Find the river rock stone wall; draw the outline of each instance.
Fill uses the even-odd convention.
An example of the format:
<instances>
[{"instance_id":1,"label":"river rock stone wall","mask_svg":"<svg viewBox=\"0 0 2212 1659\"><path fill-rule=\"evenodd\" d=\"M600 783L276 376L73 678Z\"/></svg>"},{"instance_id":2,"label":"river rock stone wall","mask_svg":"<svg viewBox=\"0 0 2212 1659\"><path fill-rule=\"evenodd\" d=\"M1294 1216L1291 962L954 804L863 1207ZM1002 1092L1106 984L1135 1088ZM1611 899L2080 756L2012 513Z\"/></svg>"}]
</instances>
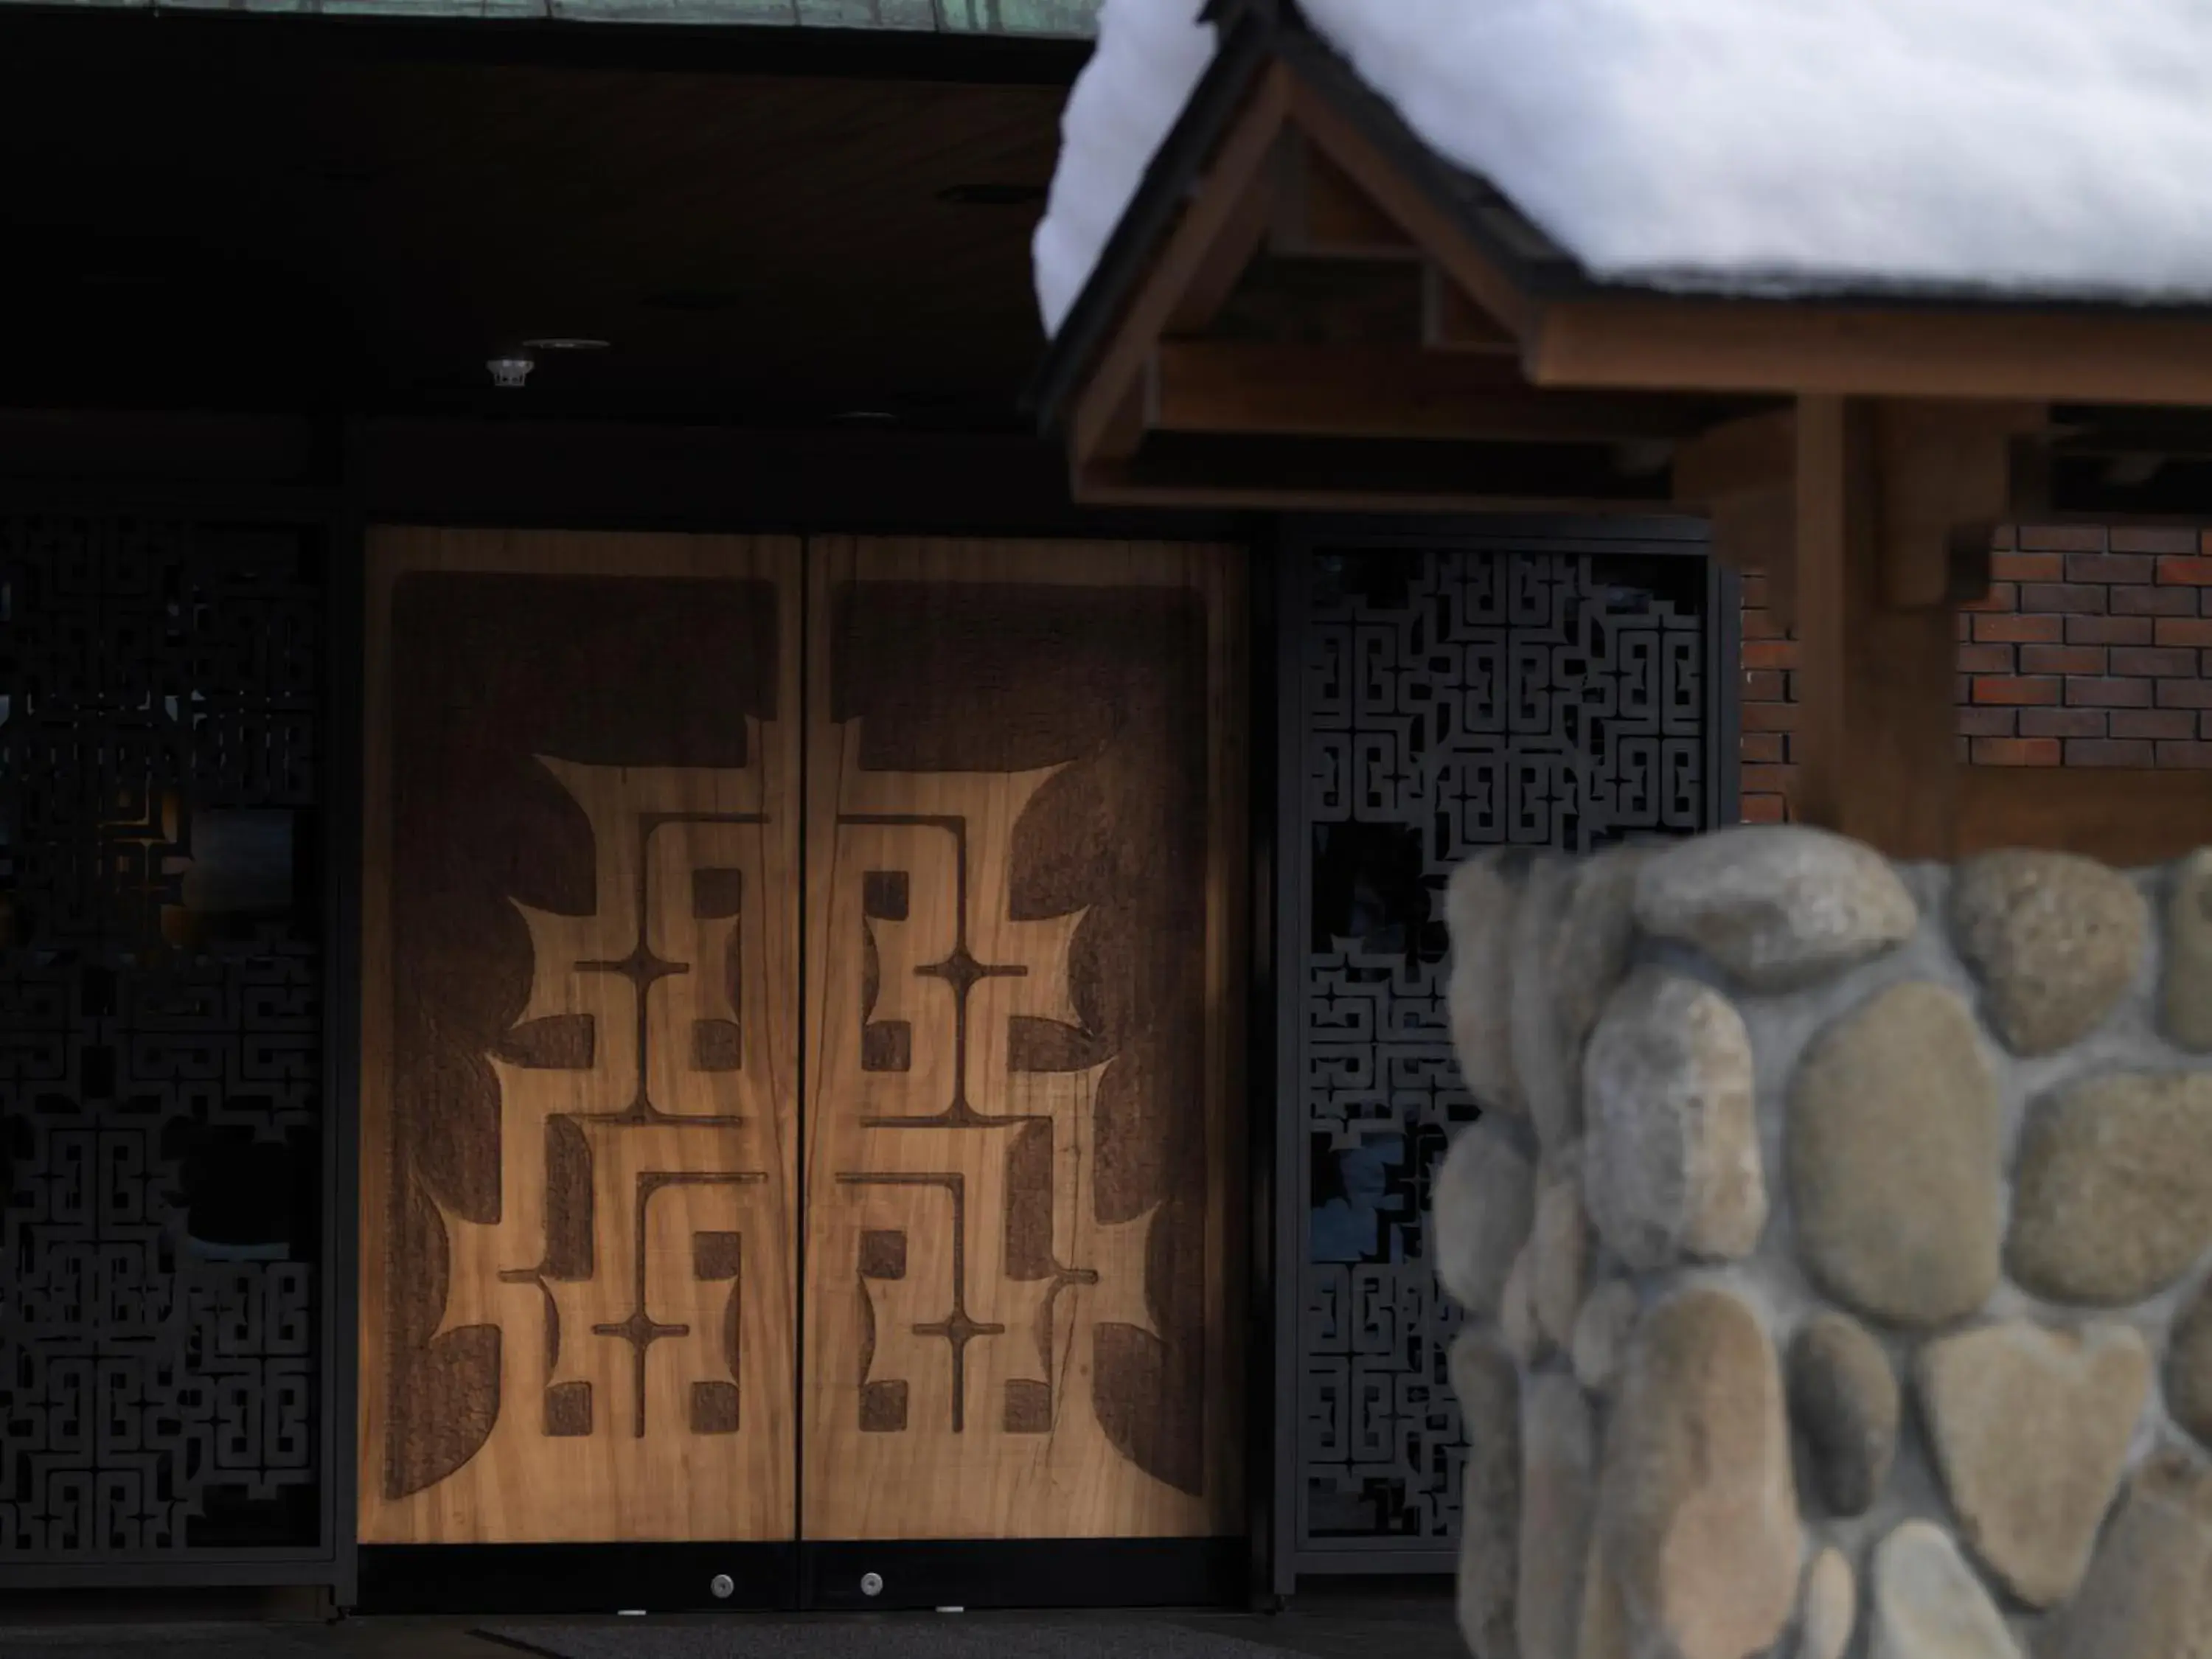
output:
<instances>
[{"instance_id":1,"label":"river rock stone wall","mask_svg":"<svg viewBox=\"0 0 2212 1659\"><path fill-rule=\"evenodd\" d=\"M1459 1614L1476 1659L2212 1659L2212 852L2158 872L2120 872L2063 854L1997 853L1953 867L1893 866L1864 847L1810 829L1758 826L1583 860L1504 851L1460 870L1449 891L1454 1042L1486 1115L1453 1144L1433 1191L1440 1279L1470 1316L1451 1357L1469 1437Z\"/></svg>"}]
</instances>

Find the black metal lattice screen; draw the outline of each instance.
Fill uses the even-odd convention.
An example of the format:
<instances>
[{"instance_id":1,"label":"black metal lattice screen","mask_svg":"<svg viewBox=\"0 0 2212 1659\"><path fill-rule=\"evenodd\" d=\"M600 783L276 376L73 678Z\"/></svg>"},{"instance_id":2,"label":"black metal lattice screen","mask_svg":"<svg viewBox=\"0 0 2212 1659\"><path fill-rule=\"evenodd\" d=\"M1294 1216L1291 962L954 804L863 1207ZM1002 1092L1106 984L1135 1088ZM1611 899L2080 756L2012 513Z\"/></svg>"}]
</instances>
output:
<instances>
[{"instance_id":1,"label":"black metal lattice screen","mask_svg":"<svg viewBox=\"0 0 2212 1659\"><path fill-rule=\"evenodd\" d=\"M326 620L323 537L298 528L0 514L0 1575L39 1566L309 1556L331 1547L323 1347L327 1195L319 805Z\"/></svg>"},{"instance_id":2,"label":"black metal lattice screen","mask_svg":"<svg viewBox=\"0 0 2212 1659\"><path fill-rule=\"evenodd\" d=\"M1316 543L1292 553L1285 596L1283 1021L1282 1182L1297 1209L1292 1283L1284 1292L1288 1462L1277 1486L1290 1500L1291 1571L1442 1569L1453 1559L1466 1441L1445 1364L1458 1316L1435 1282L1425 1231L1430 1180L1452 1133L1477 1115L1452 1057L1443 995L1449 962L1442 891L1452 868L1480 848L1504 842L1585 852L1629 838L1692 834L1711 824L1717 805L1718 582L1694 543L1601 548L1501 538L1494 544Z\"/></svg>"}]
</instances>

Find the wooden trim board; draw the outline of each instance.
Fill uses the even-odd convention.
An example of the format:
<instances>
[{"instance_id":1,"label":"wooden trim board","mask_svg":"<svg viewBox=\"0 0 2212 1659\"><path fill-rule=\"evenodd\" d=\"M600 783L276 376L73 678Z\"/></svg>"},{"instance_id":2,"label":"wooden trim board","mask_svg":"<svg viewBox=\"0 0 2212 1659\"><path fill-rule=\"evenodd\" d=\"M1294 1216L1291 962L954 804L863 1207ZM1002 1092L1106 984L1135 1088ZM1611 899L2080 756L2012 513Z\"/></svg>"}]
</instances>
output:
<instances>
[{"instance_id":1,"label":"wooden trim board","mask_svg":"<svg viewBox=\"0 0 2212 1659\"><path fill-rule=\"evenodd\" d=\"M2212 773L2182 770L1971 767L1962 769L1955 857L2017 847L2069 852L2121 868L2148 867L2180 858L2212 843Z\"/></svg>"}]
</instances>

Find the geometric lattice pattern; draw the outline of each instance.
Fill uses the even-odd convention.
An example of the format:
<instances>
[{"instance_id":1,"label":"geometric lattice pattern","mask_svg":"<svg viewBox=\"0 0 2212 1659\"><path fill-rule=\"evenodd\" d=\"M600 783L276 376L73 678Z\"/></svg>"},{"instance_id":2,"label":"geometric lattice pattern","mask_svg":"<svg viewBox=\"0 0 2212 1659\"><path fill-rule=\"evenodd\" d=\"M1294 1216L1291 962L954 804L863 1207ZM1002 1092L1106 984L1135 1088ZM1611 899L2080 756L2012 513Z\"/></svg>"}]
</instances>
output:
<instances>
[{"instance_id":1,"label":"geometric lattice pattern","mask_svg":"<svg viewBox=\"0 0 2212 1659\"><path fill-rule=\"evenodd\" d=\"M296 529L140 522L117 518L0 516L0 1565L315 1546L322 1541L319 1341L324 1089L316 805L323 665L320 550Z\"/></svg>"},{"instance_id":2,"label":"geometric lattice pattern","mask_svg":"<svg viewBox=\"0 0 2212 1659\"><path fill-rule=\"evenodd\" d=\"M1310 552L1299 575L1301 821L1289 829L1308 844L1307 936L1298 941L1298 1071L1308 1204L1299 1278L1297 1543L1306 1548L1444 1547L1456 1536L1465 1437L1445 1364L1458 1315L1435 1282L1426 1235L1430 1182L1452 1132L1478 1115L1453 1060L1443 994L1449 963L1441 895L1451 869L1480 848L1508 843L1587 852L1627 838L1696 833L1707 826L1706 610L1703 561L1660 555L1626 560L1556 554L1334 547Z\"/></svg>"}]
</instances>

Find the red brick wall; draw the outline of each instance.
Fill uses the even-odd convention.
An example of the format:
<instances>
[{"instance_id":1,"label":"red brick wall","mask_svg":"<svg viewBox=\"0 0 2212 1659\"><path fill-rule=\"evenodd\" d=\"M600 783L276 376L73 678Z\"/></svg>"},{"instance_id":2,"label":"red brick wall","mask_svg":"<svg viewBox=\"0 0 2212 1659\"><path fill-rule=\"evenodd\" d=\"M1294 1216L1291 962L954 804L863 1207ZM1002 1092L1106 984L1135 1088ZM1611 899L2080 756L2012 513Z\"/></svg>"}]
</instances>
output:
<instances>
[{"instance_id":1,"label":"red brick wall","mask_svg":"<svg viewBox=\"0 0 2212 1659\"><path fill-rule=\"evenodd\" d=\"M2191 531L2026 526L1998 535L1990 597L1960 617L1959 700L1961 757L1980 765L2212 769L2212 535ZM1777 629L1766 608L1765 578L1754 575L1744 581L1741 730L1742 814L1747 822L1784 822L1793 792L1796 643Z\"/></svg>"}]
</instances>

